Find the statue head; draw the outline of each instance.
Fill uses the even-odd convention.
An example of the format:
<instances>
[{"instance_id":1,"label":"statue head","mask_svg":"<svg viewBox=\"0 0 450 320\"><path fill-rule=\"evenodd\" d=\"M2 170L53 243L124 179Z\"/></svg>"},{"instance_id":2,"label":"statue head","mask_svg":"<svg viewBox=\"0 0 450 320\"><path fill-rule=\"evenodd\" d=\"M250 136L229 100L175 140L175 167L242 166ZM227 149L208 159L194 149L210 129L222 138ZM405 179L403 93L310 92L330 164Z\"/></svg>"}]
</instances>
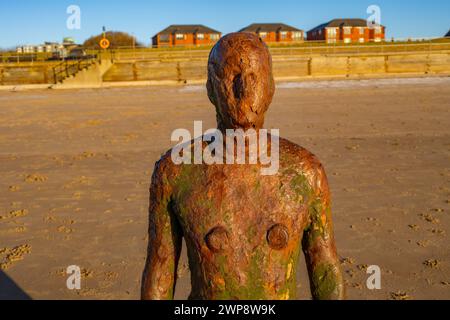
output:
<instances>
[{"instance_id":1,"label":"statue head","mask_svg":"<svg viewBox=\"0 0 450 320\"><path fill-rule=\"evenodd\" d=\"M210 54L208 65L208 79L207 86L209 99L216 107L218 126L220 130L231 129L259 129L263 127L265 116L274 95L275 87L272 72L272 58L266 45L257 35L250 33L233 33L225 36L215 45Z\"/></svg>"}]
</instances>

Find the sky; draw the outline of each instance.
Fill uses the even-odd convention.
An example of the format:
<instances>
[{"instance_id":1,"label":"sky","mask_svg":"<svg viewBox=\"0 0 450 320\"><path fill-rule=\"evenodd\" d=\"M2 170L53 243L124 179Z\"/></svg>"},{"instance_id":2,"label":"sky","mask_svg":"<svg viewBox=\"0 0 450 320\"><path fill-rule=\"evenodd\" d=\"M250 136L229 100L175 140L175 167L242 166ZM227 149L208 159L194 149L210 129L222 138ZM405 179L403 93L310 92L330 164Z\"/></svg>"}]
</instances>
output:
<instances>
[{"instance_id":1,"label":"sky","mask_svg":"<svg viewBox=\"0 0 450 320\"><path fill-rule=\"evenodd\" d=\"M370 5L378 5L381 10L381 23L387 27L387 38L418 38L441 37L450 30L450 0L322 0L318 1L280 0L239 1L235 0L210 1L190 0L70 0L0 0L0 48L13 48L17 45L30 44L40 44L46 41L61 42L63 37L73 37L79 44L91 36L101 33L103 25L108 30L127 32L137 37L139 41L147 45L151 43L151 37L159 31L171 24L202 24L218 30L225 34L236 31L254 22L282 22L306 31L333 18L368 18L367 9ZM77 5L81 10L81 29L72 30L67 29L68 14L66 9L71 5Z\"/></svg>"}]
</instances>

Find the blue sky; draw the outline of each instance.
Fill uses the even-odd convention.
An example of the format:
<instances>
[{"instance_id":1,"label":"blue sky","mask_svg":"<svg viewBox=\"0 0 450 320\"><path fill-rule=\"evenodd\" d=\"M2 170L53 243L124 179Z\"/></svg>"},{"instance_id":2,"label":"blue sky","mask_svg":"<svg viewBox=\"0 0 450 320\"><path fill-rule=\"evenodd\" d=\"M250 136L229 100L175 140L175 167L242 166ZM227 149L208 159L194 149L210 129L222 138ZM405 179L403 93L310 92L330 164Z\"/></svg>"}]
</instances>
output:
<instances>
[{"instance_id":1,"label":"blue sky","mask_svg":"<svg viewBox=\"0 0 450 320\"><path fill-rule=\"evenodd\" d=\"M47 41L61 41L64 36L74 37L77 42L82 42L90 36L101 32L102 26L106 26L108 30L124 31L134 34L143 44L149 44L152 36L160 30L171 24L204 24L225 33L233 32L253 22L283 22L305 30L337 17L357 18L367 18L366 8L373 4L380 6L382 23L388 27L388 38L429 37L443 36L450 29L450 1L446 0L322 0L318 1L280 0L239 1L235 0L210 1L190 0L130 0L126 1L112 0L0 0L0 47L13 47L19 44L37 44ZM81 30L66 29L67 7L73 4L81 7Z\"/></svg>"}]
</instances>

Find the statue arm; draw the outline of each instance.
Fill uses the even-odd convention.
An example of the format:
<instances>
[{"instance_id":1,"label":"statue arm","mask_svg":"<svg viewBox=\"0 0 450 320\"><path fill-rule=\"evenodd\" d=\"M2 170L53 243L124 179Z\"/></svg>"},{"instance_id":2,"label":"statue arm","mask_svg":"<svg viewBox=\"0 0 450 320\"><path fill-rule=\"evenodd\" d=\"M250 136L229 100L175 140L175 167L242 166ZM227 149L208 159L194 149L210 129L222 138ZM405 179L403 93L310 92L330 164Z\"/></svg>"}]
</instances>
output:
<instances>
[{"instance_id":1,"label":"statue arm","mask_svg":"<svg viewBox=\"0 0 450 320\"><path fill-rule=\"evenodd\" d=\"M171 190L163 171L158 163L152 178L150 193L149 224L149 238L147 259L142 281L142 300L172 300L174 297L174 292L176 283L178 263L181 251L181 245L182 235L176 218L171 209Z\"/></svg>"},{"instance_id":2,"label":"statue arm","mask_svg":"<svg viewBox=\"0 0 450 320\"><path fill-rule=\"evenodd\" d=\"M309 205L309 225L306 229L303 238L303 248L308 268L312 297L316 300L341 300L345 299L345 287L335 244L333 226L331 212L330 195L326 175L321 165L317 179L317 187Z\"/></svg>"}]
</instances>

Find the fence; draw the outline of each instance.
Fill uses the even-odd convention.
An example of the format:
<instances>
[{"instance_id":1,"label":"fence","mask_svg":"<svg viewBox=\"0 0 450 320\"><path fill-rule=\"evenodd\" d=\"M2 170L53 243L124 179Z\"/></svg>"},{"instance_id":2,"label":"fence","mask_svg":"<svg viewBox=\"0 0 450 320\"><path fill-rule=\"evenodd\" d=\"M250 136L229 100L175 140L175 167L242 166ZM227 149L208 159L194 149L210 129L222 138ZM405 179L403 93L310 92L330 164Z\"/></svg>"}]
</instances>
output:
<instances>
[{"instance_id":1,"label":"fence","mask_svg":"<svg viewBox=\"0 0 450 320\"><path fill-rule=\"evenodd\" d=\"M4 64L9 63L24 63L43 62L48 61L52 58L52 54L50 53L19 53L8 52L4 53L0 53L0 63Z\"/></svg>"},{"instance_id":2,"label":"fence","mask_svg":"<svg viewBox=\"0 0 450 320\"><path fill-rule=\"evenodd\" d=\"M392 43L357 45L310 45L283 47L272 47L274 75L278 79L323 76L354 76L408 74L450 74L450 42L428 42L426 43ZM206 67L209 51L203 48L184 50L163 50L147 48L121 48L116 50L99 51L88 51L88 54L99 54L100 59L109 59L114 60L114 64L103 76L104 82L148 81L175 81L181 83L193 81L204 81L206 77ZM24 63L8 63L0 65L0 85L15 84L48 83L55 82L53 69L60 61Z\"/></svg>"},{"instance_id":3,"label":"fence","mask_svg":"<svg viewBox=\"0 0 450 320\"><path fill-rule=\"evenodd\" d=\"M324 55L346 55L366 53L369 54L402 53L414 52L429 53L450 50L450 39L431 39L427 40L423 40L399 42L392 42L356 44L346 44L339 42L333 44L320 41L307 41L295 44L287 43L270 44L270 49L273 55L292 56L301 56ZM117 61L126 60L132 60L136 61L140 60L153 61L179 60L187 59L192 60L201 59L203 60L208 57L211 47L192 47L158 48L126 47L109 50L101 50L87 49L87 54L112 55ZM42 62L51 59L51 53L36 53L30 54L4 53L0 55L0 63Z\"/></svg>"},{"instance_id":4,"label":"fence","mask_svg":"<svg viewBox=\"0 0 450 320\"><path fill-rule=\"evenodd\" d=\"M435 43L433 42L419 43L393 43L357 45L353 44L349 45L335 44L314 44L316 45L307 44L295 46L289 46L283 47L271 46L270 50L273 56L301 56L328 55L377 54L382 55L388 53L428 53L445 52L450 51L450 42ZM151 61L206 60L211 50L200 49L172 50L158 50L147 48L122 48L114 50L114 55L116 61L138 61L140 60Z\"/></svg>"},{"instance_id":5,"label":"fence","mask_svg":"<svg viewBox=\"0 0 450 320\"><path fill-rule=\"evenodd\" d=\"M53 71L54 81L55 84L62 81L67 78L74 75L80 71L88 68L99 59L95 56L86 59L80 60L72 60L74 61L68 60L64 61L57 65L53 67Z\"/></svg>"}]
</instances>

